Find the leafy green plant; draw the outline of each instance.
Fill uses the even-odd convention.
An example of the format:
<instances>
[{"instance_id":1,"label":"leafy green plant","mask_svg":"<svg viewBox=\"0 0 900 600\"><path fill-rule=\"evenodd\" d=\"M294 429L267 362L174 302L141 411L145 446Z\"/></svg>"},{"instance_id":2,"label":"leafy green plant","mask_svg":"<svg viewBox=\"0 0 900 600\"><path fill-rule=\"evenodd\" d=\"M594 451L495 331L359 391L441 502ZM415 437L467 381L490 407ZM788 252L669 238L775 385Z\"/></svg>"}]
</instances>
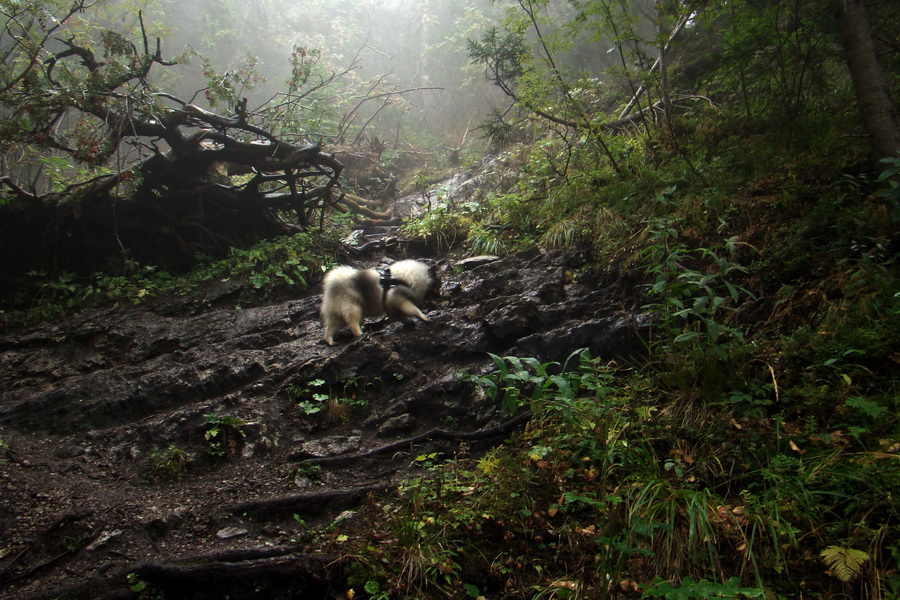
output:
<instances>
[{"instance_id":1,"label":"leafy green plant","mask_svg":"<svg viewBox=\"0 0 900 600\"><path fill-rule=\"evenodd\" d=\"M206 453L216 457L229 457L234 455L241 440L245 435L241 429L246 423L243 419L229 415L222 415L211 413L203 415L207 426L204 437L207 442Z\"/></svg>"},{"instance_id":2,"label":"leafy green plant","mask_svg":"<svg viewBox=\"0 0 900 600\"><path fill-rule=\"evenodd\" d=\"M306 415L313 415L323 410L331 396L327 392L325 380L317 378L310 381L304 386L291 383L285 386L285 390L290 397L294 400L298 408Z\"/></svg>"},{"instance_id":3,"label":"leafy green plant","mask_svg":"<svg viewBox=\"0 0 900 600\"><path fill-rule=\"evenodd\" d=\"M572 354L562 365L528 358L491 356L496 370L472 379L511 411L527 407L532 413L529 427L521 433L514 449L499 449L478 460L470 471L457 459L439 462L424 454L417 459L430 475L403 488L401 507L391 511L392 531L402 548L417 548L416 561L443 564L443 574L463 578L468 561L459 560L463 550L489 532L498 537L493 563L482 566L497 578L520 581L522 593L552 596L593 593L607 598L609 581L618 581L632 564L655 564L662 570L690 547L690 568L702 572L716 570L717 524L709 518L713 507L722 501L706 491L691 489L695 459L670 459L647 441L650 411L636 406L644 380L629 375L630 385L622 385L621 370L597 360L584 350ZM597 571L579 569L570 551L593 556ZM416 589L425 589L445 576L426 572L416 583ZM381 577L394 585L398 572L382 573ZM551 529L553 543L543 542L545 530ZM409 550L398 550L407 559Z\"/></svg>"},{"instance_id":4,"label":"leafy green plant","mask_svg":"<svg viewBox=\"0 0 900 600\"><path fill-rule=\"evenodd\" d=\"M580 349L573 352L562 365L556 362L542 363L536 359L511 356L501 357L492 353L488 354L494 363L495 370L483 376L463 376L468 380L472 381L483 387L490 398L498 400L500 409L510 415L524 408L540 412L545 415L558 414L567 419L576 415L579 409L578 398L580 394L587 394L595 399L605 396L611 388L615 369L597 363L586 349Z\"/></svg>"},{"instance_id":5,"label":"leafy green plant","mask_svg":"<svg viewBox=\"0 0 900 600\"><path fill-rule=\"evenodd\" d=\"M287 287L305 287L320 276L320 267L329 265L329 260L321 256L324 239L307 233L302 233L292 236L284 236L272 241L261 242L249 249L233 249L228 258L202 264L192 271L177 277L152 265L141 265L132 261L125 265L128 275L117 275L101 272L90 278L79 277L72 273L62 273L55 277L39 271L30 271L26 289L34 289L28 308L3 311L4 320L10 325L25 325L116 302L128 302L137 306L159 296L182 296L196 292L213 281L232 282L239 286L245 283L250 295L261 297Z\"/></svg>"},{"instance_id":6,"label":"leafy green plant","mask_svg":"<svg viewBox=\"0 0 900 600\"><path fill-rule=\"evenodd\" d=\"M729 598L733 599L760 598L766 598L766 593L763 589L741 587L739 578L731 578L722 583L712 582L705 580L696 580L690 577L685 577L677 587L670 582L657 578L652 587L648 588L642 593L641 598L660 598L684 600L699 600L713 598Z\"/></svg>"},{"instance_id":7,"label":"leafy green plant","mask_svg":"<svg viewBox=\"0 0 900 600\"><path fill-rule=\"evenodd\" d=\"M182 477L188 464L191 459L184 451L174 446L170 446L165 450L153 450L148 457L141 470L141 475L147 482L152 483L162 479L176 479Z\"/></svg>"},{"instance_id":8,"label":"leafy green plant","mask_svg":"<svg viewBox=\"0 0 900 600\"><path fill-rule=\"evenodd\" d=\"M834 576L844 582L848 582L858 577L864 564L872 558L866 552L850 548L846 548L837 546L830 546L821 551L820 556L823 561Z\"/></svg>"},{"instance_id":9,"label":"leafy green plant","mask_svg":"<svg viewBox=\"0 0 900 600\"><path fill-rule=\"evenodd\" d=\"M408 236L426 239L440 252L447 251L468 235L473 225L472 206L468 204L461 209L441 204L429 210L417 219L411 220L404 224L402 229Z\"/></svg>"},{"instance_id":10,"label":"leafy green plant","mask_svg":"<svg viewBox=\"0 0 900 600\"><path fill-rule=\"evenodd\" d=\"M148 582L142 578L136 573L129 573L126 579L130 590L134 593L136 598L143 600L165 600L165 594L155 588Z\"/></svg>"},{"instance_id":11,"label":"leafy green plant","mask_svg":"<svg viewBox=\"0 0 900 600\"><path fill-rule=\"evenodd\" d=\"M295 481L302 478L311 481L320 481L322 477L322 470L320 465L300 465L291 468L286 472L286 477Z\"/></svg>"},{"instance_id":12,"label":"leafy green plant","mask_svg":"<svg viewBox=\"0 0 900 600\"><path fill-rule=\"evenodd\" d=\"M440 452L433 452L426 454L421 454L416 456L413 462L417 465L426 468L432 467L440 462L444 454Z\"/></svg>"},{"instance_id":13,"label":"leafy green plant","mask_svg":"<svg viewBox=\"0 0 900 600\"><path fill-rule=\"evenodd\" d=\"M128 573L127 578L131 591L138 594L143 592L147 589L149 584L147 582L140 578L140 576L135 573Z\"/></svg>"},{"instance_id":14,"label":"leafy green plant","mask_svg":"<svg viewBox=\"0 0 900 600\"><path fill-rule=\"evenodd\" d=\"M372 600L389 600L390 596L386 591L382 591L378 582L376 581L367 581L364 586L364 589L367 594L369 594Z\"/></svg>"},{"instance_id":15,"label":"leafy green plant","mask_svg":"<svg viewBox=\"0 0 900 600\"><path fill-rule=\"evenodd\" d=\"M289 397L293 400L300 411L306 415L313 415L327 409L330 418L340 420L345 417L348 409L352 407L367 407L368 401L357 393L360 390L376 384L381 378L364 382L359 378L352 378L344 383L339 393L335 393L333 387L323 379L317 378L303 384L289 383L284 388Z\"/></svg>"},{"instance_id":16,"label":"leafy green plant","mask_svg":"<svg viewBox=\"0 0 900 600\"><path fill-rule=\"evenodd\" d=\"M734 281L735 277L748 273L746 268L732 261L729 257L740 242L737 236L730 238L719 248L700 248L692 253L684 244L676 242L678 231L663 219L652 224L650 231L650 242L644 253L648 260L647 273L654 277L654 282L648 285L650 296L660 300L644 306L657 312L662 318L661 326L671 337L668 342L672 347L702 341L703 346L720 358L726 358L728 346L745 341L743 331L738 327L729 325L725 317L743 297L753 298L752 294ZM691 268L691 264L709 264L709 269Z\"/></svg>"}]
</instances>

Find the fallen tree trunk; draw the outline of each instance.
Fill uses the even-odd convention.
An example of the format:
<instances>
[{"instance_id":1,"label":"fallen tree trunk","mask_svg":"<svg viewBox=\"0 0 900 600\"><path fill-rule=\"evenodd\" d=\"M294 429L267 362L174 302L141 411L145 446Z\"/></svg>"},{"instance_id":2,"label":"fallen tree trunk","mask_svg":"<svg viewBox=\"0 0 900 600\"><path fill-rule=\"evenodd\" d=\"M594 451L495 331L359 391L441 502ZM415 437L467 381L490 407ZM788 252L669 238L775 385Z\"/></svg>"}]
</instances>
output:
<instances>
[{"instance_id":1,"label":"fallen tree trunk","mask_svg":"<svg viewBox=\"0 0 900 600\"><path fill-rule=\"evenodd\" d=\"M125 274L137 263L153 265L173 272L193 267L196 256L221 257L233 247L244 247L264 239L309 228L321 222L321 213L333 206L343 165L317 143L297 142L292 124L282 123L264 106L250 113L246 97L210 98L210 103L228 106L229 114L220 114L156 89L149 83L151 67L177 64L163 59L159 40L153 50L139 12L142 39L136 43L113 31L103 32L103 57L93 40L45 36L29 57L19 56L25 70L10 80L0 76L6 125L3 131L4 152L20 156L0 181L0 292L28 271L44 272L52 279L65 272L91 277L98 271ZM30 21L29 27L52 32L61 22L48 11ZM226 162L251 177L234 180L217 169ZM38 161L27 159L32 155L54 160L55 177ZM62 21L86 9L85 3L77 3ZM77 182L61 190L57 188L63 179ZM122 151L123 142L129 142L136 150Z\"/></svg>"}]
</instances>

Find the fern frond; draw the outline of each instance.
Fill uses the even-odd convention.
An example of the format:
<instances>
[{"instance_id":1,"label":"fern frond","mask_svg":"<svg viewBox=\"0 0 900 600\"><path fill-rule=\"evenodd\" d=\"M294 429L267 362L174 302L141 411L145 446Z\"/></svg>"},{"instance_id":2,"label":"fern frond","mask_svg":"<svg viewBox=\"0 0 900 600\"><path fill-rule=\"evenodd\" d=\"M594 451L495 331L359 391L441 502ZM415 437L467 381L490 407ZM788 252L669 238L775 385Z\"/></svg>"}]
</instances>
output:
<instances>
[{"instance_id":1,"label":"fern frond","mask_svg":"<svg viewBox=\"0 0 900 600\"><path fill-rule=\"evenodd\" d=\"M859 550L834 546L830 546L821 551L820 556L823 560L830 571L843 582L849 582L855 578L860 574L863 564L871 558L866 552Z\"/></svg>"}]
</instances>

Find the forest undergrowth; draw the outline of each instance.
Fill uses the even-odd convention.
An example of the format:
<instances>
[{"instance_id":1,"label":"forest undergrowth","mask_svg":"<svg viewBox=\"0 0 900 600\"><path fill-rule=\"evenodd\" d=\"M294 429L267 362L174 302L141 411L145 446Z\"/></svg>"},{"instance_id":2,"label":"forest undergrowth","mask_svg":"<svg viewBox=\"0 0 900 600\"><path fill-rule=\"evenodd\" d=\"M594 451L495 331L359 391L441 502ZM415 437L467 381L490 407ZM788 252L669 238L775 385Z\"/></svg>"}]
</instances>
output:
<instances>
[{"instance_id":1,"label":"forest undergrowth","mask_svg":"<svg viewBox=\"0 0 900 600\"><path fill-rule=\"evenodd\" d=\"M595 257L583 271L570 273L571 280L609 285L626 276L638 277L645 308L657 316L643 359L626 365L577 352L564 364L542 364L532 358L493 356L497 369L474 379L508 413L531 411L529 427L483 458L420 456L430 475L405 485L398 500L383 505L382 531L359 541L353 584L374 598L460 596L534 598L812 598L819 597L896 598L900 593L900 515L896 506L900 477L897 373L900 362L900 271L898 267L898 160L871 162L842 135L836 122L811 118L790 123L750 123L716 116L694 121L679 134L702 174L663 143L620 135L615 150L630 175L616 178L592 152L551 140L528 145L506 158L506 167L519 172L517 187L492 195L475 208L438 213L412 225L409 231L439 237L452 225L472 252L513 252L533 245L589 252Z\"/></svg>"},{"instance_id":2,"label":"forest undergrowth","mask_svg":"<svg viewBox=\"0 0 900 600\"><path fill-rule=\"evenodd\" d=\"M294 45L287 91L265 116L272 131L305 132L351 154L366 145L377 190L401 189L404 175L382 168L406 155L432 157L435 174L462 163L490 168L503 186L454 201L426 195L428 211L402 226L401 235L426 241L438 256L511 255L536 248L582 256L584 267L565 273L569 284L616 289L626 304L653 316L643 354L627 362L575 351L563 364L541 362L529 356L492 356L493 372L461 375L497 403L498 416L529 413L528 425L484 456L431 454L414 457L426 474L362 508L367 525L335 523L311 535L316 548L349 565L346 597L386 599L451 598L900 598L900 391L900 156L873 159L898 148L885 123L896 125L897 57L896 14L887 3L867 3L873 27L851 27L864 2L655 2L645 24L629 2L525 0L507 4L500 26L489 26L499 13L474 11L467 3L446 3L443 19L421 16L416 22L470 25L450 37L437 29L428 55L452 49L473 69L455 71L448 63L421 60L410 73L454 74L444 85L481 100L486 79L507 105L492 98L491 119L479 127L497 147L490 163L468 141L477 113L443 108L441 122L466 121L452 146L442 139L420 154L427 129L411 118L413 102L383 74L332 93L326 86L357 67L331 68L320 51ZM235 143L223 132L248 123L246 92L262 81L252 68L204 68L204 97L224 118L180 101L166 109L157 101L173 95L148 85L149 66L168 64L139 12L126 36L76 18L70 39L48 34L95 3L75 2L65 19L51 15L69 3L9 3L3 79L4 153L37 161L51 188L74 189L70 176L89 183L132 129L111 124L147 121L153 140L161 113L192 127L201 116L224 145ZM57 255L41 270L4 279L0 293L0 330L22 327L117 303L152 308L175 299L180 310L206 311L216 299L241 307L311 293L336 258L350 219L317 204L269 215L297 234L237 247L229 241L215 258L198 256L195 270L177 275L133 259L118 237L117 273L65 273ZM37 206L42 195L5 176L0 206ZM869 70L839 57L868 37ZM365 16L359 9L317 2L323 12ZM155 141L137 144L147 161L159 153ZM873 90L879 93L883 120L871 120ZM348 168L343 177L347 192L364 175ZM124 183L134 174L115 165ZM431 183L427 168L412 177ZM63 78L62 59L74 61ZM197 139L195 156L208 155Z\"/></svg>"},{"instance_id":3,"label":"forest undergrowth","mask_svg":"<svg viewBox=\"0 0 900 600\"><path fill-rule=\"evenodd\" d=\"M430 240L437 249L455 243L451 252L508 254L534 247L589 254L586 268L567 274L571 281L595 286L630 279L655 322L642 359L627 364L576 352L563 365L522 357L492 357L497 368L491 374L471 377L505 414L532 413L529 425L486 456L419 456L428 475L403 485L398 498L374 506L373 531L329 530L320 543L350 559L350 587L362 597L664 598L896 598L900 593L900 519L896 498L900 482L897 373L900 362L900 308L898 160L873 162L829 119L794 120L790 127L708 114L646 136L617 135L611 144L626 175L615 175L589 144L571 145L555 137L516 146L503 155L500 168L516 174L514 185L462 206L440 205L405 227L405 233ZM126 276L99 276L87 285L63 278L34 287L28 309L3 313L8 325L20 325L113 301L139 304L170 295L188 294L210 282L241 281L248 304L317 283L341 227L337 222L324 237L303 233L257 246L177 277L143 267Z\"/></svg>"}]
</instances>

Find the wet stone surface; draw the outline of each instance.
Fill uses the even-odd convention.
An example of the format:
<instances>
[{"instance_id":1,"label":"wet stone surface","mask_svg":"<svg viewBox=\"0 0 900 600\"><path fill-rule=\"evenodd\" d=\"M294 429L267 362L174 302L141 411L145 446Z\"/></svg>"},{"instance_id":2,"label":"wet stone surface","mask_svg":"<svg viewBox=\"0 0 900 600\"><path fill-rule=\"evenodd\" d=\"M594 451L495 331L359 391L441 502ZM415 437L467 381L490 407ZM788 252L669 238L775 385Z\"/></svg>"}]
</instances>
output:
<instances>
[{"instance_id":1,"label":"wet stone surface","mask_svg":"<svg viewBox=\"0 0 900 600\"><path fill-rule=\"evenodd\" d=\"M593 356L610 360L639 354L646 317L628 307L616 285L576 276L585 265L578 255L533 253L504 258L482 257L440 262L441 298L423 308L432 321L411 326L385 320L364 323L364 336L357 340L345 329L336 336L334 348L324 345L319 317L320 288L267 306L239 308L222 301L199 315L169 299L152 308L114 307L0 335L0 434L7 446L0 461L0 597L36 598L53 589L74 590L99 569L109 580L140 563L173 561L183 556L287 545L300 527L291 514L298 513L309 527L328 522L372 490L386 490L406 476L413 452L444 451L451 455L458 441L426 438L404 451L377 453L378 448L437 429L472 432L498 425L504 418L492 403L459 374L487 372L493 363L487 354L533 356L542 361L563 361L575 350L588 346ZM227 506L256 507L262 514L288 496L318 493L307 514L301 504L266 522L226 511ZM471 444L471 452L483 451L503 437ZM227 290L214 290L217 298L230 297ZM352 461L331 461L340 456L358 456ZM306 463L318 465L314 474L304 470ZM180 478L164 471L180 469ZM371 265L387 257L371 257Z\"/></svg>"}]
</instances>

